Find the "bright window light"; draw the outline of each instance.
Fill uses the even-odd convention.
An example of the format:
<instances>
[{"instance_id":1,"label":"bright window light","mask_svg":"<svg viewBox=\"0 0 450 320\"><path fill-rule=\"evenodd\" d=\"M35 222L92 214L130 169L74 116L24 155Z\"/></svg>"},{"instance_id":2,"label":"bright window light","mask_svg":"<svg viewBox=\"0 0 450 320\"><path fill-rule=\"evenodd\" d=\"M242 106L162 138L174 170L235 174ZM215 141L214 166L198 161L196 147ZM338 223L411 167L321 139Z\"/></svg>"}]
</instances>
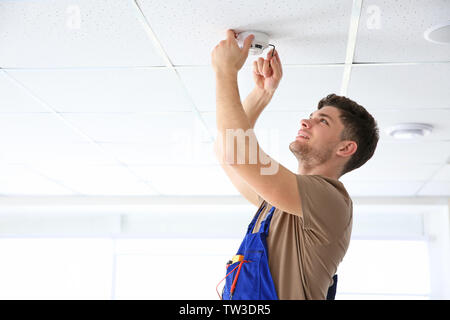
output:
<instances>
[{"instance_id":1,"label":"bright window light","mask_svg":"<svg viewBox=\"0 0 450 320\"><path fill-rule=\"evenodd\" d=\"M78 239L56 238L49 239L35 238L11 238L9 239L0 239L0 255L2 262L0 266L0 299L56 299L60 300L67 299L111 299L113 249L111 239Z\"/></svg>"},{"instance_id":2,"label":"bright window light","mask_svg":"<svg viewBox=\"0 0 450 320\"><path fill-rule=\"evenodd\" d=\"M235 253L239 247L241 239L122 239L117 241L116 287L115 294L115 299L195 299L218 300L219 298L216 292L216 286L225 275L225 264Z\"/></svg>"},{"instance_id":3,"label":"bright window light","mask_svg":"<svg viewBox=\"0 0 450 320\"><path fill-rule=\"evenodd\" d=\"M242 239L190 239L70 238L2 238L0 242L0 255L2 259L0 266L0 299L196 299L217 300L216 286L225 275L225 264L235 253ZM346 255L338 270L339 279L336 299L430 299L430 274L427 242L418 240L359 240L353 239Z\"/></svg>"},{"instance_id":4,"label":"bright window light","mask_svg":"<svg viewBox=\"0 0 450 320\"><path fill-rule=\"evenodd\" d=\"M338 269L338 286L336 299L429 299L430 291L430 278L428 249L426 241L414 240L351 240L349 249Z\"/></svg>"}]
</instances>

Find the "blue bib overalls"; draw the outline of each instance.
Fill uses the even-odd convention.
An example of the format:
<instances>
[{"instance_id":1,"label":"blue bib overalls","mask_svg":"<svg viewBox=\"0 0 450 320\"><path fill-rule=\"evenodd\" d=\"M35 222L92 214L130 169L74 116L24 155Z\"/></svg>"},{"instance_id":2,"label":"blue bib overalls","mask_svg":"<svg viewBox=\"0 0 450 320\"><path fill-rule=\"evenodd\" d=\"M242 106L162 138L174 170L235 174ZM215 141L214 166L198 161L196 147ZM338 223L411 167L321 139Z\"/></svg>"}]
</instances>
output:
<instances>
[{"instance_id":1,"label":"blue bib overalls","mask_svg":"<svg viewBox=\"0 0 450 320\"><path fill-rule=\"evenodd\" d=\"M252 233L253 229L260 214L267 204L264 204L258 211L248 227L247 232L242 242L238 251L232 261L227 264L227 269L226 282L223 289L222 300L278 300L278 298L270 271L268 260L267 238L270 224L275 207L271 208L268 214L262 223L257 233ZM337 282L337 275L333 276L334 284L328 289L327 300L334 300Z\"/></svg>"}]
</instances>

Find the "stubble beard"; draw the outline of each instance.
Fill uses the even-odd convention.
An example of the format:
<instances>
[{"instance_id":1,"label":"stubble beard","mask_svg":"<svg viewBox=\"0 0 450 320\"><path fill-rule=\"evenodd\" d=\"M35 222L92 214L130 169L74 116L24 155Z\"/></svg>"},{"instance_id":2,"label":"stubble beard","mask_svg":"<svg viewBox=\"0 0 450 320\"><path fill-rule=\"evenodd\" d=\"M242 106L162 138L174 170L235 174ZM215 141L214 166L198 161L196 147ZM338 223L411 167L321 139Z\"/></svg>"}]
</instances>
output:
<instances>
[{"instance_id":1,"label":"stubble beard","mask_svg":"<svg viewBox=\"0 0 450 320\"><path fill-rule=\"evenodd\" d=\"M328 145L318 150L314 149L308 142L301 142L296 140L290 143L289 148L290 150L302 165L304 169L309 170L324 163L329 160L332 156L333 152L333 148Z\"/></svg>"}]
</instances>

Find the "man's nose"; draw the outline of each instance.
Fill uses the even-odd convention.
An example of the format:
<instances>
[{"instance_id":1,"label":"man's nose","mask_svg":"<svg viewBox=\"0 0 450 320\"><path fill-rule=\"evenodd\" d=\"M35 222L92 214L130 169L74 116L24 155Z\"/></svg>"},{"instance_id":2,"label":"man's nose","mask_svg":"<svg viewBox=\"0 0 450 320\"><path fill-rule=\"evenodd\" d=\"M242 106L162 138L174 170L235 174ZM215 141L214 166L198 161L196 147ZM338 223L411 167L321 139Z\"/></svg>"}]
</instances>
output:
<instances>
[{"instance_id":1,"label":"man's nose","mask_svg":"<svg viewBox=\"0 0 450 320\"><path fill-rule=\"evenodd\" d=\"M311 126L311 119L302 119L301 122L301 127L303 127L310 128Z\"/></svg>"}]
</instances>

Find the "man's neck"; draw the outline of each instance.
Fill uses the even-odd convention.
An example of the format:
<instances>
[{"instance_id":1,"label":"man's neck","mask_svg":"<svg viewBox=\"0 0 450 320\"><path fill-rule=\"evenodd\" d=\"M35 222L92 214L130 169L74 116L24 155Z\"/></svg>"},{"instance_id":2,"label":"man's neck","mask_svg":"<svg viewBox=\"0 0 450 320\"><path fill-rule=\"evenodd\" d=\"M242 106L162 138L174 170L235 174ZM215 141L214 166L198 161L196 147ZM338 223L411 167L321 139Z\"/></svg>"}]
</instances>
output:
<instances>
[{"instance_id":1,"label":"man's neck","mask_svg":"<svg viewBox=\"0 0 450 320\"><path fill-rule=\"evenodd\" d=\"M336 170L332 170L330 169L317 167L311 168L306 168L300 165L299 164L298 170L298 174L301 175L319 175L330 178L335 180L339 180L338 174L337 174Z\"/></svg>"}]
</instances>

